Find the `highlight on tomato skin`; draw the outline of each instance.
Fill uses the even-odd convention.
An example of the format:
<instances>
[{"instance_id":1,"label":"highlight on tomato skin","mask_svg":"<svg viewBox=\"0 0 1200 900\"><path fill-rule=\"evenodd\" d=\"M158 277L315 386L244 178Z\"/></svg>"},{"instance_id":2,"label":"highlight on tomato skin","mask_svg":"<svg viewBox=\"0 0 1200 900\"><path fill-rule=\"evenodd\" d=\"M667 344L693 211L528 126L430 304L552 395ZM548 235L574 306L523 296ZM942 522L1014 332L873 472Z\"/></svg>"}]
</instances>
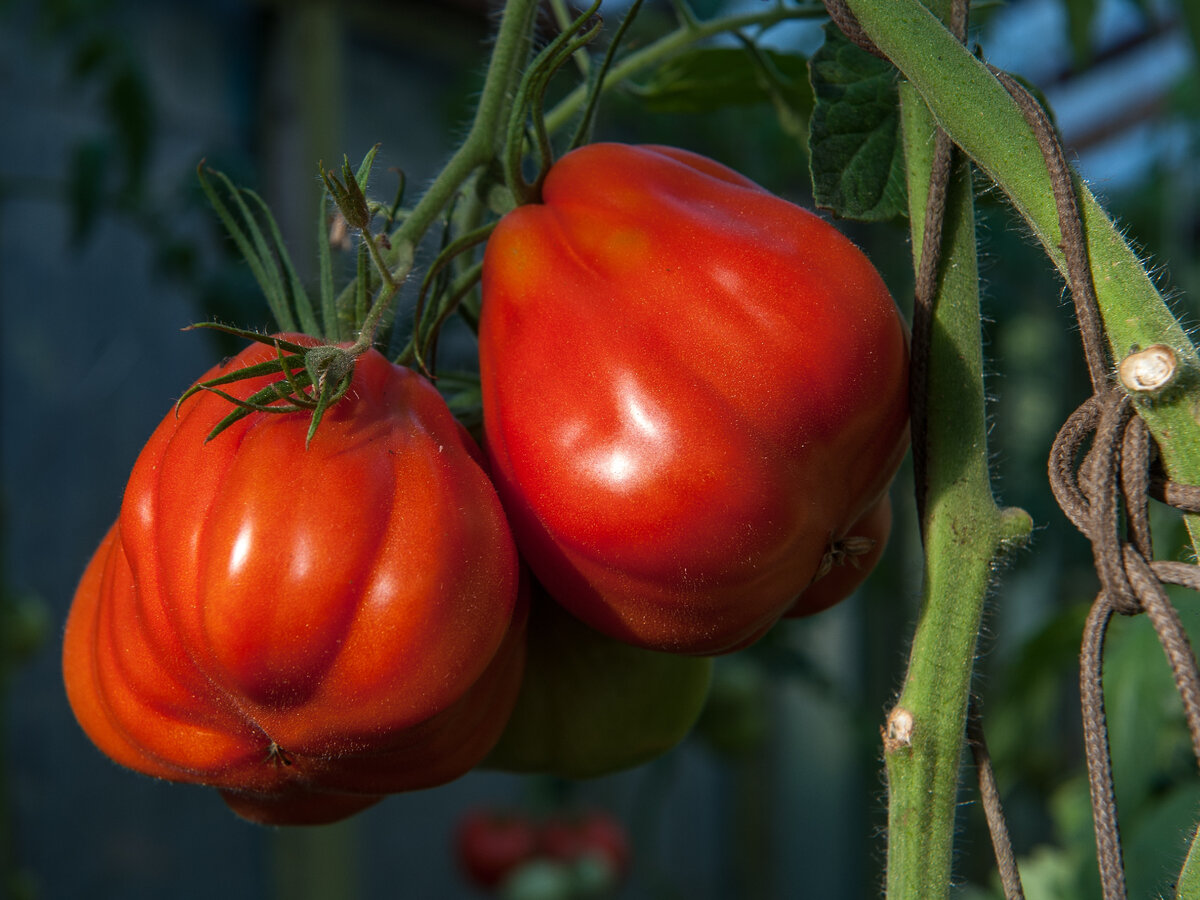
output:
<instances>
[{"instance_id":1,"label":"highlight on tomato skin","mask_svg":"<svg viewBox=\"0 0 1200 900\"><path fill-rule=\"evenodd\" d=\"M639 647L695 655L719 655L753 644L787 612L819 571L831 536L844 534L886 491L908 447L908 330L882 279L863 253L830 224L711 160L671 147L592 144L566 154L549 170L540 202L519 207L499 221L484 254L479 345L485 432L492 473L522 555L553 597L589 626Z\"/></svg>"},{"instance_id":2,"label":"highlight on tomato skin","mask_svg":"<svg viewBox=\"0 0 1200 900\"><path fill-rule=\"evenodd\" d=\"M392 792L435 786L462 775L486 755L504 727L522 679L527 603L517 597L517 555L498 497L478 461L482 456L427 380L369 350L358 362L347 397L328 410L307 450L308 416L254 413L207 442L204 438L231 407L215 394L200 392L166 415L135 463L119 518L102 541L77 587L64 636L63 674L72 710L94 744L120 764L152 776L216 786L237 813L273 824L308 824L342 818ZM272 348L255 344L228 364L246 367L275 356ZM246 398L271 379L237 381L230 390Z\"/></svg>"}]
</instances>

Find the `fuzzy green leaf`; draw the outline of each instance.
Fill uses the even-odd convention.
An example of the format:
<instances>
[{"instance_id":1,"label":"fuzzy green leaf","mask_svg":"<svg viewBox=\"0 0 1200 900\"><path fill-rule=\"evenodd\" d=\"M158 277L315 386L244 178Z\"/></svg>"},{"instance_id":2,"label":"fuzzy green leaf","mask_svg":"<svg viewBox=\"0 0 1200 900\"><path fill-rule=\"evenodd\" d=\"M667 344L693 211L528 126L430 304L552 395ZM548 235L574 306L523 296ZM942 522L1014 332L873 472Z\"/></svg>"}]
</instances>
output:
<instances>
[{"instance_id":1,"label":"fuzzy green leaf","mask_svg":"<svg viewBox=\"0 0 1200 900\"><path fill-rule=\"evenodd\" d=\"M838 216L865 221L884 221L904 215L906 204L903 157L897 110L897 73L891 65L854 45L832 24L825 25L825 43L811 58L809 70L815 101L810 127L810 162L815 202Z\"/></svg>"},{"instance_id":2,"label":"fuzzy green leaf","mask_svg":"<svg viewBox=\"0 0 1200 900\"><path fill-rule=\"evenodd\" d=\"M733 47L709 47L690 51L673 58L658 69L647 82L633 90L651 113L706 113L722 107L751 105L772 100L772 94L760 64L744 49ZM790 106L805 113L811 110L813 103L807 75L807 59L800 55L761 49L760 56L777 74L778 87Z\"/></svg>"},{"instance_id":3,"label":"fuzzy green leaf","mask_svg":"<svg viewBox=\"0 0 1200 900\"><path fill-rule=\"evenodd\" d=\"M1182 871L1176 883L1176 900L1186 900L1190 898L1200 896L1200 827L1193 833Z\"/></svg>"}]
</instances>

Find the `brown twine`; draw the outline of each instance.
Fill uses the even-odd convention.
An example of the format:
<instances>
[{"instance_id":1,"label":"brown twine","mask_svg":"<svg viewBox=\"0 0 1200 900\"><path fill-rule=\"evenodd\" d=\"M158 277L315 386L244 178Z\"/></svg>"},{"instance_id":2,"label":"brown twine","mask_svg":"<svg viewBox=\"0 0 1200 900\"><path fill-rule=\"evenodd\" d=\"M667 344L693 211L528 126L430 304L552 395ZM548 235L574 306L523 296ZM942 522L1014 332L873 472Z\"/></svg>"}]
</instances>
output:
<instances>
[{"instance_id":1,"label":"brown twine","mask_svg":"<svg viewBox=\"0 0 1200 900\"><path fill-rule=\"evenodd\" d=\"M1104 699L1102 662L1107 630L1114 614L1147 614L1166 655L1185 712L1194 753L1200 761L1200 673L1184 627L1163 586L1167 582L1200 589L1200 567L1176 562L1154 561L1148 507L1151 495L1183 511L1200 511L1200 487L1173 484L1154 471L1154 448L1148 431L1125 392L1114 383L1107 360L1103 324L1095 292L1074 181L1057 134L1041 106L1011 76L992 70L1019 105L1042 149L1054 191L1070 288L1094 392L1068 419L1056 436L1049 462L1050 483L1061 509L1090 541L1101 588L1093 604L1083 632L1080 673L1081 702L1099 872L1105 900L1123 900L1127 894ZM1085 445L1090 445L1080 462L1079 456Z\"/></svg>"},{"instance_id":2,"label":"brown twine","mask_svg":"<svg viewBox=\"0 0 1200 900\"><path fill-rule=\"evenodd\" d=\"M977 702L973 697L968 707L967 736L978 775L980 795L1006 900L1024 900L1024 894L997 783L992 768L983 730L982 717Z\"/></svg>"},{"instance_id":3,"label":"brown twine","mask_svg":"<svg viewBox=\"0 0 1200 900\"><path fill-rule=\"evenodd\" d=\"M1100 587L1083 632L1080 660L1081 707L1099 868L1105 900L1123 900L1127 895L1105 709L1102 665L1107 628L1114 614L1147 614L1166 655L1186 716L1194 753L1200 762L1200 672L1186 632L1162 585L1174 584L1200 591L1200 566L1154 559L1148 509L1151 497L1186 513L1200 513L1200 486L1174 484L1156 468L1155 447L1143 420L1110 375L1102 317L1096 296L1074 177L1066 161L1058 133L1039 103L1011 75L988 67L1022 110L1045 158L1057 210L1069 285L1094 393L1065 422L1055 439L1049 461L1049 480L1056 499L1068 519L1090 540ZM928 385L928 353L933 300L939 266L946 193L955 148L939 128L926 213L926 226L918 267L913 319L911 390L913 449L919 509L925 503L925 395ZM967 738L975 758L984 808L1006 898L1024 897L983 735L981 715L973 701L968 713ZM852 41L877 56L884 56L866 36L843 0L824 0L832 19ZM965 42L968 2L955 0L950 30Z\"/></svg>"}]
</instances>

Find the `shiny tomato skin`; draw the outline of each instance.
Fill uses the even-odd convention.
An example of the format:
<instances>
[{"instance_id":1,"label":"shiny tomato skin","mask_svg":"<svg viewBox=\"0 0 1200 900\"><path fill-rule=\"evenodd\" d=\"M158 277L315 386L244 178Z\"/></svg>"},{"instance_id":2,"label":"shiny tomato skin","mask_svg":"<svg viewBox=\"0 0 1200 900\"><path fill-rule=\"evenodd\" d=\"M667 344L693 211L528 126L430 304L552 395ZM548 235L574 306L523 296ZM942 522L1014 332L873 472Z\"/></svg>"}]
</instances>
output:
<instances>
[{"instance_id":1,"label":"shiny tomato skin","mask_svg":"<svg viewBox=\"0 0 1200 900\"><path fill-rule=\"evenodd\" d=\"M208 784L224 791L236 810L260 822L325 821L351 813L386 793L441 784L470 770L498 738L520 686L526 607L518 604L516 549L477 449L427 381L370 350L358 360L348 395L328 411L307 451L308 415L253 413L208 442L208 431L233 408L215 394L200 392L166 415L135 463L119 517L89 564L75 595L64 638L63 674L73 711L92 740L119 763L157 777ZM274 349L257 343L200 380L274 357ZM226 387L245 398L273 378L253 378Z\"/></svg>"},{"instance_id":2,"label":"shiny tomato skin","mask_svg":"<svg viewBox=\"0 0 1200 900\"><path fill-rule=\"evenodd\" d=\"M875 505L847 530L845 535L838 536L832 562L827 572L818 576L801 594L784 615L789 618L798 618L816 614L833 606L850 596L868 577L885 550L891 531L893 515L890 498L886 493ZM856 539L870 543L861 553L847 552L836 548Z\"/></svg>"},{"instance_id":3,"label":"shiny tomato skin","mask_svg":"<svg viewBox=\"0 0 1200 900\"><path fill-rule=\"evenodd\" d=\"M554 597L585 622L615 638L647 648L702 655L724 653L752 643L772 626L815 576L831 536L843 533L885 492L907 448L907 329L883 282L864 255L831 225L709 159L667 147L591 144L565 155L547 174L541 203L519 207L503 218L489 240L484 260L480 355L486 440L492 472L523 556Z\"/></svg>"}]
</instances>

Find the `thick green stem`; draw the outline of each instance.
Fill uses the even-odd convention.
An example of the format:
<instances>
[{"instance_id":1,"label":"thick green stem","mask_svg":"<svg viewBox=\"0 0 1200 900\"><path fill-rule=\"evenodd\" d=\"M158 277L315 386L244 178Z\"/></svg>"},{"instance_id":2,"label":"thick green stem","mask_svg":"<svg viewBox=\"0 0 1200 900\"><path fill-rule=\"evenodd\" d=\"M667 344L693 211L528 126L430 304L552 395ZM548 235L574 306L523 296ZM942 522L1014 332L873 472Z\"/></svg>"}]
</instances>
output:
<instances>
[{"instance_id":1,"label":"thick green stem","mask_svg":"<svg viewBox=\"0 0 1200 900\"><path fill-rule=\"evenodd\" d=\"M924 611L913 646L908 678L897 708L910 748L895 742L896 712L888 752L890 797L889 898L946 897L949 889L954 810L966 693L978 624L978 608L971 600L986 588L990 557L985 548L990 540L996 548L1004 541L1006 517L996 514L990 496L972 496L958 477L967 474L936 464L931 453L930 476L944 481L940 490L944 503L931 503L927 520L927 570ZM963 47L919 0L846 0L864 31L906 76L906 147L915 154L924 139L914 129L915 109L926 104L935 120L1004 192L1041 241L1049 257L1065 276L1066 264L1051 183L1040 147L1015 102L984 64ZM1113 364L1135 349L1164 343L1181 362L1177 383L1194 388L1197 362L1194 348L1154 286L1144 266L1085 186L1078 187L1091 268ZM1180 389L1137 401L1137 407L1158 442L1168 474L1179 480L1195 484L1200 477L1200 433L1193 390ZM930 408L929 423L950 422L962 428L962 407ZM989 511L980 522L969 522L972 503ZM930 394L934 401L944 400L945 381ZM960 366L964 372L979 372L973 358ZM923 175L910 170L910 187L918 186ZM1196 517L1188 517L1195 545L1198 531ZM982 455L984 431L973 429ZM959 266L947 266L947 281ZM1190 865L1183 876L1195 877ZM920 230L914 213L914 235Z\"/></svg>"},{"instance_id":2,"label":"thick green stem","mask_svg":"<svg viewBox=\"0 0 1200 900\"><path fill-rule=\"evenodd\" d=\"M425 233L450 200L477 168L488 164L503 147L512 89L519 79L521 70L528 56L533 17L538 7L536 0L507 0L479 102L468 135L436 180L392 236L393 245L405 240L414 243Z\"/></svg>"},{"instance_id":3,"label":"thick green stem","mask_svg":"<svg viewBox=\"0 0 1200 900\"><path fill-rule=\"evenodd\" d=\"M390 237L391 251L386 255L398 281L407 276L407 271L395 271L397 261L411 260L416 246L456 194L474 173L495 158L503 145L512 90L528 57L533 19L538 7L537 0L508 0L505 6L477 107L467 136L416 205ZM351 283L343 292L339 306L355 288Z\"/></svg>"},{"instance_id":4,"label":"thick green stem","mask_svg":"<svg viewBox=\"0 0 1200 900\"><path fill-rule=\"evenodd\" d=\"M988 468L973 194L969 170L960 165L953 175L947 199L939 283L934 300L929 356L925 451L926 485L924 527L926 562L921 611L902 692L888 718L885 745L889 795L888 900L935 900L949 896L959 775L978 632L995 559L1005 546L1028 535L1031 520L1020 510L1000 510L993 499ZM919 261L924 235L924 220L936 126L920 96L906 84L901 91L914 253Z\"/></svg>"},{"instance_id":5,"label":"thick green stem","mask_svg":"<svg viewBox=\"0 0 1200 900\"><path fill-rule=\"evenodd\" d=\"M422 197L389 237L391 248L384 260L398 282L408 275L416 246L468 181L502 155L514 91L528 57L533 18L538 6L536 0L507 0L475 115L466 137ZM692 45L720 33L749 28L766 28L787 20L823 15L823 5L812 2L794 6L774 5L767 11L720 17L705 22L685 21L677 30L626 58L609 71L602 86L606 89L661 62ZM587 102L587 85L579 86L544 116L548 133L559 131ZM336 304L341 309L355 289L353 283L344 289Z\"/></svg>"},{"instance_id":6,"label":"thick green stem","mask_svg":"<svg viewBox=\"0 0 1200 900\"><path fill-rule=\"evenodd\" d=\"M1015 102L986 66L953 38L938 19L917 0L847 0L864 31L896 65L929 106L938 123L1007 196L1038 237L1051 260L1065 274L1066 265L1050 179L1038 143ZM1128 355L1133 348L1163 344L1172 348L1181 362L1179 382L1194 382L1200 365L1194 347L1153 284L1143 264L1085 185L1079 184L1081 210L1098 300L1114 364ZM1172 478L1189 484L1200 483L1200 425L1193 391L1178 390L1138 403L1138 409L1159 444L1165 467ZM1200 547L1200 517L1188 516L1194 546Z\"/></svg>"}]
</instances>

